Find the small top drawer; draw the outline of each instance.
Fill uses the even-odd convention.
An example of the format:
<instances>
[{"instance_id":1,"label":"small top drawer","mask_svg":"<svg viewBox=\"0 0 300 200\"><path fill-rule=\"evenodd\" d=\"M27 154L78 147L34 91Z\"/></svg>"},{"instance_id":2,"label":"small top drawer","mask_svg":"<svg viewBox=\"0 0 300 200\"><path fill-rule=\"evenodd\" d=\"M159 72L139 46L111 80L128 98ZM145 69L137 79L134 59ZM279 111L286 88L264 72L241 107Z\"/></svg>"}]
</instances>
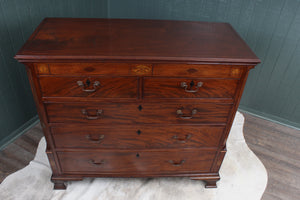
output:
<instances>
[{"instance_id":1,"label":"small top drawer","mask_svg":"<svg viewBox=\"0 0 300 200\"><path fill-rule=\"evenodd\" d=\"M191 77L212 78L226 78L237 79L241 78L241 76L245 68L245 66L232 65L210 64L155 64L153 68L153 76L164 76L175 77Z\"/></svg>"},{"instance_id":2,"label":"small top drawer","mask_svg":"<svg viewBox=\"0 0 300 200\"><path fill-rule=\"evenodd\" d=\"M98 98L137 98L138 88L138 82L136 77L122 77L118 78L112 77L111 78L105 77L60 77L48 76L39 77L39 81L43 97L75 97Z\"/></svg>"},{"instance_id":3,"label":"small top drawer","mask_svg":"<svg viewBox=\"0 0 300 200\"><path fill-rule=\"evenodd\" d=\"M146 77L144 80L144 98L214 98L233 99L239 82L237 79L223 79L193 78L170 78Z\"/></svg>"}]
</instances>

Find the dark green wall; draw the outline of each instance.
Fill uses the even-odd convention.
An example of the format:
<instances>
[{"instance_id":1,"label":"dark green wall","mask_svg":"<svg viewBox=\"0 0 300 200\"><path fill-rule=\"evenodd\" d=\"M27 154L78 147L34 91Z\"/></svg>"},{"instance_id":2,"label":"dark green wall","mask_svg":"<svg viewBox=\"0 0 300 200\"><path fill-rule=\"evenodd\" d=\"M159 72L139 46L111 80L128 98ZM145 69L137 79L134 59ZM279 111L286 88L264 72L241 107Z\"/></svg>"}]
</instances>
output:
<instances>
[{"instance_id":1,"label":"dark green wall","mask_svg":"<svg viewBox=\"0 0 300 200\"><path fill-rule=\"evenodd\" d=\"M111 0L108 8L108 17L113 18L139 18L189 20L229 22L237 31L262 61L263 62L250 72L249 78L240 105L240 109L271 119L300 128L300 31L300 0L294 0L213 0L202 1L200 0L190 0L186 1L180 0L149 1L133 0L127 1Z\"/></svg>"},{"instance_id":2,"label":"dark green wall","mask_svg":"<svg viewBox=\"0 0 300 200\"><path fill-rule=\"evenodd\" d=\"M36 112L24 67L13 59L14 55L44 17L64 17L129 18L212 21L228 22L232 25L258 56L262 60L261 64L251 71L242 100L240 108L247 111L300 128L300 11L300 0L210 0L205 1L197 0L109 0L15 0L0 0L0 131L0 146L35 120Z\"/></svg>"},{"instance_id":3,"label":"dark green wall","mask_svg":"<svg viewBox=\"0 0 300 200\"><path fill-rule=\"evenodd\" d=\"M44 17L84 17L107 18L107 0L68 0L70 1L62 0L0 0L0 149L28 127L32 124L37 121L36 110L26 73L24 66L12 58L15 54L38 25Z\"/></svg>"}]
</instances>

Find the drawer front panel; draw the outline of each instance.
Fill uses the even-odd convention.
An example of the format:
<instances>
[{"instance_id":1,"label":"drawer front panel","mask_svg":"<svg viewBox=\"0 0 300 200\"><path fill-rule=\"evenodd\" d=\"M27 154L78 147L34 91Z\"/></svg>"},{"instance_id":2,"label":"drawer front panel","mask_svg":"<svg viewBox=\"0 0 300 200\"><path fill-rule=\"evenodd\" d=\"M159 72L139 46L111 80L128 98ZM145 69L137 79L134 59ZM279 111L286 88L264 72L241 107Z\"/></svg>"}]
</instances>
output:
<instances>
[{"instance_id":1,"label":"drawer front panel","mask_svg":"<svg viewBox=\"0 0 300 200\"><path fill-rule=\"evenodd\" d=\"M39 81L40 81L41 90L44 97L74 97L97 98L137 98L138 84L137 78L115 78L93 77L40 77Z\"/></svg>"},{"instance_id":2,"label":"drawer front panel","mask_svg":"<svg viewBox=\"0 0 300 200\"><path fill-rule=\"evenodd\" d=\"M195 79L173 78L144 78L144 98L228 98L233 99L235 94L238 83L238 80L234 79Z\"/></svg>"},{"instance_id":3,"label":"drawer front panel","mask_svg":"<svg viewBox=\"0 0 300 200\"><path fill-rule=\"evenodd\" d=\"M190 64L156 64L154 67L153 71L153 75L156 76L180 77L192 77L213 78L231 78L238 79L242 76L243 69L241 69L241 66L219 65L208 65L204 64L200 65Z\"/></svg>"},{"instance_id":4,"label":"drawer front panel","mask_svg":"<svg viewBox=\"0 0 300 200\"><path fill-rule=\"evenodd\" d=\"M152 75L152 64L144 64L122 63L51 63L47 64L43 63L38 63L40 64L36 64L36 70L39 75L80 75L78 76L85 75L93 75L124 76L147 75Z\"/></svg>"},{"instance_id":5,"label":"drawer front panel","mask_svg":"<svg viewBox=\"0 0 300 200\"><path fill-rule=\"evenodd\" d=\"M138 151L122 150L113 150L115 151L107 150L87 152L57 152L63 173L90 173L94 174L109 173L126 173L131 172L136 174L141 173L162 173L195 172L209 172L216 152L214 151L189 149L191 150L180 149L182 150L142 150Z\"/></svg>"},{"instance_id":6,"label":"drawer front panel","mask_svg":"<svg viewBox=\"0 0 300 200\"><path fill-rule=\"evenodd\" d=\"M164 126L150 125L152 126L138 125L98 126L82 126L74 124L75 125L68 125L51 127L51 130L56 148L126 148L179 148L202 147L217 147L224 130L224 126L188 126L182 125Z\"/></svg>"},{"instance_id":7,"label":"drawer front panel","mask_svg":"<svg viewBox=\"0 0 300 200\"><path fill-rule=\"evenodd\" d=\"M210 123L226 123L230 111L232 106L231 104L212 104L208 103L196 104L133 104L97 104L99 105L91 104L77 104L74 103L70 104L46 104L49 122L56 123L54 122L67 123L81 123L100 124L109 123L132 124L136 123L155 124L155 123L162 124L187 124Z\"/></svg>"}]
</instances>

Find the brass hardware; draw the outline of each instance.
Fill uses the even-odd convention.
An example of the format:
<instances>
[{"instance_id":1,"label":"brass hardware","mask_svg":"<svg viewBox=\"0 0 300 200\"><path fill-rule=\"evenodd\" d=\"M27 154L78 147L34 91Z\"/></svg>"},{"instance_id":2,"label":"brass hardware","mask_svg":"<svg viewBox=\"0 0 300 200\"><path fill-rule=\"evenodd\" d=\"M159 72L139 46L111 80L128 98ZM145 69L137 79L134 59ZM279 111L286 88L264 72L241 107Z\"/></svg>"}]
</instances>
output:
<instances>
[{"instance_id":1,"label":"brass hardware","mask_svg":"<svg viewBox=\"0 0 300 200\"><path fill-rule=\"evenodd\" d=\"M175 162L172 160L167 161L170 163L174 166L181 166L185 161L186 160L182 160L179 162Z\"/></svg>"},{"instance_id":2,"label":"brass hardware","mask_svg":"<svg viewBox=\"0 0 300 200\"><path fill-rule=\"evenodd\" d=\"M49 66L48 64L40 64L37 66L37 70L38 74L49 74L50 73Z\"/></svg>"},{"instance_id":3,"label":"brass hardware","mask_svg":"<svg viewBox=\"0 0 300 200\"><path fill-rule=\"evenodd\" d=\"M185 138L180 138L176 135L175 134L172 138L176 140L176 141L180 143L184 143L188 142L186 141L190 139L192 135L190 134L186 135L185 134Z\"/></svg>"},{"instance_id":4,"label":"brass hardware","mask_svg":"<svg viewBox=\"0 0 300 200\"><path fill-rule=\"evenodd\" d=\"M103 135L99 135L98 138L94 139L96 138L92 138L92 137L89 133L87 136L86 134L86 139L87 139L92 142L95 143L101 143L105 136Z\"/></svg>"},{"instance_id":5,"label":"brass hardware","mask_svg":"<svg viewBox=\"0 0 300 200\"><path fill-rule=\"evenodd\" d=\"M197 109L193 109L190 116L186 116L184 115L182 110L180 109L178 109L177 112L177 116L182 119L192 119L193 118L193 114L194 116L197 112Z\"/></svg>"},{"instance_id":6,"label":"brass hardware","mask_svg":"<svg viewBox=\"0 0 300 200\"><path fill-rule=\"evenodd\" d=\"M191 68L186 71L191 74L198 72L198 70L193 68Z\"/></svg>"},{"instance_id":7,"label":"brass hardware","mask_svg":"<svg viewBox=\"0 0 300 200\"><path fill-rule=\"evenodd\" d=\"M151 67L144 65L139 65L135 66L133 69L132 67L132 72L133 72L138 75L149 74L147 73L151 72Z\"/></svg>"},{"instance_id":8,"label":"brass hardware","mask_svg":"<svg viewBox=\"0 0 300 200\"><path fill-rule=\"evenodd\" d=\"M94 165L97 166L103 165L105 162L104 160L98 161L98 162L92 159L91 160L90 158L89 163Z\"/></svg>"},{"instance_id":9,"label":"brass hardware","mask_svg":"<svg viewBox=\"0 0 300 200\"><path fill-rule=\"evenodd\" d=\"M90 115L86 109L82 109L82 114L85 115L86 119L91 120L99 119L102 113L102 110L100 109L96 110L96 115Z\"/></svg>"},{"instance_id":10,"label":"brass hardware","mask_svg":"<svg viewBox=\"0 0 300 200\"><path fill-rule=\"evenodd\" d=\"M185 82L181 82L181 87L184 88L185 92L191 93L195 93L199 91L199 88L203 86L203 82L198 82L196 86L195 85L194 81L192 80L189 85L191 86L189 87L190 89L188 89L188 84ZM196 89L194 91L192 88L195 86Z\"/></svg>"},{"instance_id":11,"label":"brass hardware","mask_svg":"<svg viewBox=\"0 0 300 200\"><path fill-rule=\"evenodd\" d=\"M90 80L88 79L87 78L86 83L83 83L83 81L77 81L77 85L81 87L82 89L82 91L90 93L95 92L100 85L100 82L99 81L95 81L93 84L93 89L87 89L90 85Z\"/></svg>"}]
</instances>

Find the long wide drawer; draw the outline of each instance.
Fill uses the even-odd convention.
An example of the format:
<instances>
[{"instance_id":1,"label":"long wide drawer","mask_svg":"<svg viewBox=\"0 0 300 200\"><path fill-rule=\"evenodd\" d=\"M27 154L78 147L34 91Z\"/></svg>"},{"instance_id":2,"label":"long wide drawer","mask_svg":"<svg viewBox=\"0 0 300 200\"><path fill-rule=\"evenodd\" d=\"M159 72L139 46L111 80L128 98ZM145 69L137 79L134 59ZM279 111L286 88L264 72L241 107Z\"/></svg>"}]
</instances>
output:
<instances>
[{"instance_id":1,"label":"long wide drawer","mask_svg":"<svg viewBox=\"0 0 300 200\"><path fill-rule=\"evenodd\" d=\"M63 123L88 123L92 124L117 123L122 124L149 123L153 124L157 123L170 124L187 124L210 123L226 123L232 104L214 104L210 103L194 104L156 104L146 103L142 104L128 103L119 104L115 103L109 104L100 104L68 103L63 104L51 103L46 105L49 123L54 123L58 122Z\"/></svg>"},{"instance_id":2,"label":"long wide drawer","mask_svg":"<svg viewBox=\"0 0 300 200\"><path fill-rule=\"evenodd\" d=\"M96 98L137 98L138 86L138 81L136 77L109 78L103 77L40 77L39 80L41 88L42 94L45 97L73 97Z\"/></svg>"},{"instance_id":3,"label":"long wide drawer","mask_svg":"<svg viewBox=\"0 0 300 200\"><path fill-rule=\"evenodd\" d=\"M62 173L70 173L74 174L79 173L91 174L112 173L128 173L132 172L136 174L140 173L141 174L149 172L158 174L162 173L197 172L209 172L213 162L216 151L189 149L190 150L182 149L170 150L142 150L138 151L126 150L112 150L71 152L57 152L58 157L61 167Z\"/></svg>"},{"instance_id":4,"label":"long wide drawer","mask_svg":"<svg viewBox=\"0 0 300 200\"><path fill-rule=\"evenodd\" d=\"M236 90L239 81L236 79L205 79L193 78L195 79L187 78L145 78L144 81L144 95L143 93L144 98L224 98L233 99L235 95Z\"/></svg>"},{"instance_id":5,"label":"long wide drawer","mask_svg":"<svg viewBox=\"0 0 300 200\"><path fill-rule=\"evenodd\" d=\"M51 127L51 132L53 136L54 142L56 148L111 148L109 149L118 148L141 148L176 148L209 147L217 147L224 130L224 126L213 126L193 125L194 126L179 125L166 126L160 125L127 125L109 126L105 125L101 126L85 126L74 124L70 125L58 126Z\"/></svg>"}]
</instances>

